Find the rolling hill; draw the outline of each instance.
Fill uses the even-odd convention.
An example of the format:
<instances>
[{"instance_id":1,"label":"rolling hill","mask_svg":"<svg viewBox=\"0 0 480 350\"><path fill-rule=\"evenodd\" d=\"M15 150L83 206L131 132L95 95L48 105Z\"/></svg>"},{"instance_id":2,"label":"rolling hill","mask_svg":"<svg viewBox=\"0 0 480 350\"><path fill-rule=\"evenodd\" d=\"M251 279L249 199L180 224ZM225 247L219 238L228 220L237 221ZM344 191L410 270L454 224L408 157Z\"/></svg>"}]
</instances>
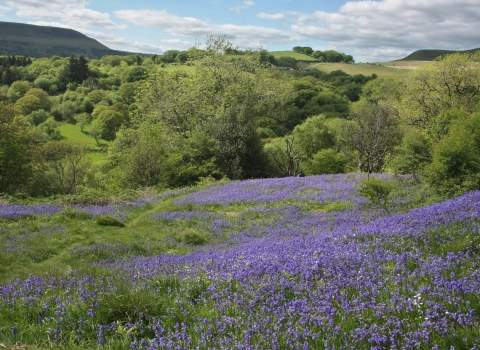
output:
<instances>
[{"instance_id":1,"label":"rolling hill","mask_svg":"<svg viewBox=\"0 0 480 350\"><path fill-rule=\"evenodd\" d=\"M111 49L94 39L90 38L79 32L71 29L6 22L0 22L0 55L12 55L30 57L36 58L57 56L67 57L73 55L78 56L82 55L89 58L100 58L105 55L128 55L133 53L121 51Z\"/></svg>"},{"instance_id":2,"label":"rolling hill","mask_svg":"<svg viewBox=\"0 0 480 350\"><path fill-rule=\"evenodd\" d=\"M463 50L465 51L446 50L430 49L426 49L418 50L414 52L406 57L399 60L399 61L403 60L424 61L431 61L442 55L450 54L459 52L460 53L474 52L478 50L480 50L480 48L475 48L477 49Z\"/></svg>"}]
</instances>

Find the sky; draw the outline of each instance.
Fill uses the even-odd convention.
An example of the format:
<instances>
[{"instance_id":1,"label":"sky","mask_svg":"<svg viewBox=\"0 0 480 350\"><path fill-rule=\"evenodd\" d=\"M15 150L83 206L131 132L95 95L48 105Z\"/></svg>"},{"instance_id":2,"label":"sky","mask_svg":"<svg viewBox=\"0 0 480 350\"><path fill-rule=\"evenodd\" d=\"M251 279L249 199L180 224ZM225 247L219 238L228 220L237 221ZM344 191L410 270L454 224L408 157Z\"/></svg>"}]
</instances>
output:
<instances>
[{"instance_id":1,"label":"sky","mask_svg":"<svg viewBox=\"0 0 480 350\"><path fill-rule=\"evenodd\" d=\"M238 49L265 49L269 51L291 50L296 46L307 46L319 51L334 50L352 55L356 62L382 62L402 58L419 49L433 49L466 50L480 47L480 0L363 0L359 1L325 0L118 0L0 0L0 21L71 28L97 40L111 49L141 53L162 54L168 50L186 50L196 45L202 48L209 36L224 36Z\"/></svg>"}]
</instances>

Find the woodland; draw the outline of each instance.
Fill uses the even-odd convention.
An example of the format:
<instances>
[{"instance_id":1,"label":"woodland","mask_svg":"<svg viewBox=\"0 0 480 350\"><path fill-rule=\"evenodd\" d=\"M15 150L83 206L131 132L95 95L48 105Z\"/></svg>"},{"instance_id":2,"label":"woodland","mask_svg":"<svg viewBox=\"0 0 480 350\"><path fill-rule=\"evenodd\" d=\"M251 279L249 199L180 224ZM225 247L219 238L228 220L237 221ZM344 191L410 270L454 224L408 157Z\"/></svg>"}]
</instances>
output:
<instances>
[{"instance_id":1,"label":"woodland","mask_svg":"<svg viewBox=\"0 0 480 350\"><path fill-rule=\"evenodd\" d=\"M204 49L194 47L186 51L168 51L161 55L106 56L90 60L83 57L29 58L8 56L0 58L0 192L7 201L64 200L87 203L113 196L133 196L140 190L151 189L156 191L227 179L234 180L296 176L301 170L307 175L348 173L352 172L367 173L409 174L446 198L480 187L480 65L478 53L459 53L443 56L398 78L356 75L351 76L340 70L326 73L314 68L289 70L280 69L288 58L277 60L266 51L240 51L223 38L210 37ZM294 51L312 55L323 60L330 56L353 62L353 57L343 54L333 55L296 47ZM68 134L74 125L81 133Z\"/></svg>"}]
</instances>

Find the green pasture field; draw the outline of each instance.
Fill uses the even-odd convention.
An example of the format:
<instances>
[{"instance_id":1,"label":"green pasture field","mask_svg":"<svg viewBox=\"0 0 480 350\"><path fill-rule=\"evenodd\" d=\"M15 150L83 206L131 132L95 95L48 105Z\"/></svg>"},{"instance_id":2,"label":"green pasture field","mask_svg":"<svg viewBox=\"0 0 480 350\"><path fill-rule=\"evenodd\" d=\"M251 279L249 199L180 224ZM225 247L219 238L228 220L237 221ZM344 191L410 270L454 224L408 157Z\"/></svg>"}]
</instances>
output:
<instances>
[{"instance_id":1,"label":"green pasture field","mask_svg":"<svg viewBox=\"0 0 480 350\"><path fill-rule=\"evenodd\" d=\"M408 69L413 69L419 66L429 64L433 61L429 61L409 60L397 60L399 61L381 62L377 63L379 64L386 67L394 67Z\"/></svg>"},{"instance_id":2,"label":"green pasture field","mask_svg":"<svg viewBox=\"0 0 480 350\"><path fill-rule=\"evenodd\" d=\"M297 53L292 51L271 51L270 54L272 55L277 59L281 57L291 57L299 61L317 61L315 58L301 53Z\"/></svg>"},{"instance_id":3,"label":"green pasture field","mask_svg":"<svg viewBox=\"0 0 480 350\"><path fill-rule=\"evenodd\" d=\"M399 77L408 72L408 70L402 69L397 69L374 64L355 64L333 63L315 63L313 64L303 65L305 66L301 68L315 68L319 70L324 72L329 73L336 70L341 70L345 72L350 75L354 75L361 74L365 76L369 76L375 74L380 77Z\"/></svg>"},{"instance_id":4,"label":"green pasture field","mask_svg":"<svg viewBox=\"0 0 480 350\"><path fill-rule=\"evenodd\" d=\"M66 123L59 126L58 129L62 136L69 140L71 140L86 146L93 151L89 153L89 159L94 163L100 162L105 160L105 153L101 152L107 149L111 142L103 140L99 140L98 145L94 138L85 133L81 131L80 126L68 123Z\"/></svg>"}]
</instances>

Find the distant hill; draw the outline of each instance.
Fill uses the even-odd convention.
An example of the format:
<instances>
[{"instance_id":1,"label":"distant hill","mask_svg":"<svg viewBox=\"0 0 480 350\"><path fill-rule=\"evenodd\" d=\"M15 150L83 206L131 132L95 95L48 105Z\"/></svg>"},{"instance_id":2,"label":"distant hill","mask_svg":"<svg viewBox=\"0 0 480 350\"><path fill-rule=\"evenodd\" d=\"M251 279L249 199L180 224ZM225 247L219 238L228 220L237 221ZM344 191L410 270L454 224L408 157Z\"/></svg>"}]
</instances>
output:
<instances>
[{"instance_id":1,"label":"distant hill","mask_svg":"<svg viewBox=\"0 0 480 350\"><path fill-rule=\"evenodd\" d=\"M427 61L431 61L440 56L447 54L457 53L457 52L461 53L474 52L478 50L480 50L480 48L476 48L478 49L473 49L461 51L447 50L428 49L424 49L416 51L404 58L397 61L404 60Z\"/></svg>"},{"instance_id":2,"label":"distant hill","mask_svg":"<svg viewBox=\"0 0 480 350\"><path fill-rule=\"evenodd\" d=\"M96 40L88 37L77 31L70 29L55 27L31 25L27 24L6 22L0 22L0 55L12 55L37 58L57 56L66 57L73 55L78 56L82 55L88 58L100 58L105 55L128 55L133 53L110 49Z\"/></svg>"}]
</instances>

